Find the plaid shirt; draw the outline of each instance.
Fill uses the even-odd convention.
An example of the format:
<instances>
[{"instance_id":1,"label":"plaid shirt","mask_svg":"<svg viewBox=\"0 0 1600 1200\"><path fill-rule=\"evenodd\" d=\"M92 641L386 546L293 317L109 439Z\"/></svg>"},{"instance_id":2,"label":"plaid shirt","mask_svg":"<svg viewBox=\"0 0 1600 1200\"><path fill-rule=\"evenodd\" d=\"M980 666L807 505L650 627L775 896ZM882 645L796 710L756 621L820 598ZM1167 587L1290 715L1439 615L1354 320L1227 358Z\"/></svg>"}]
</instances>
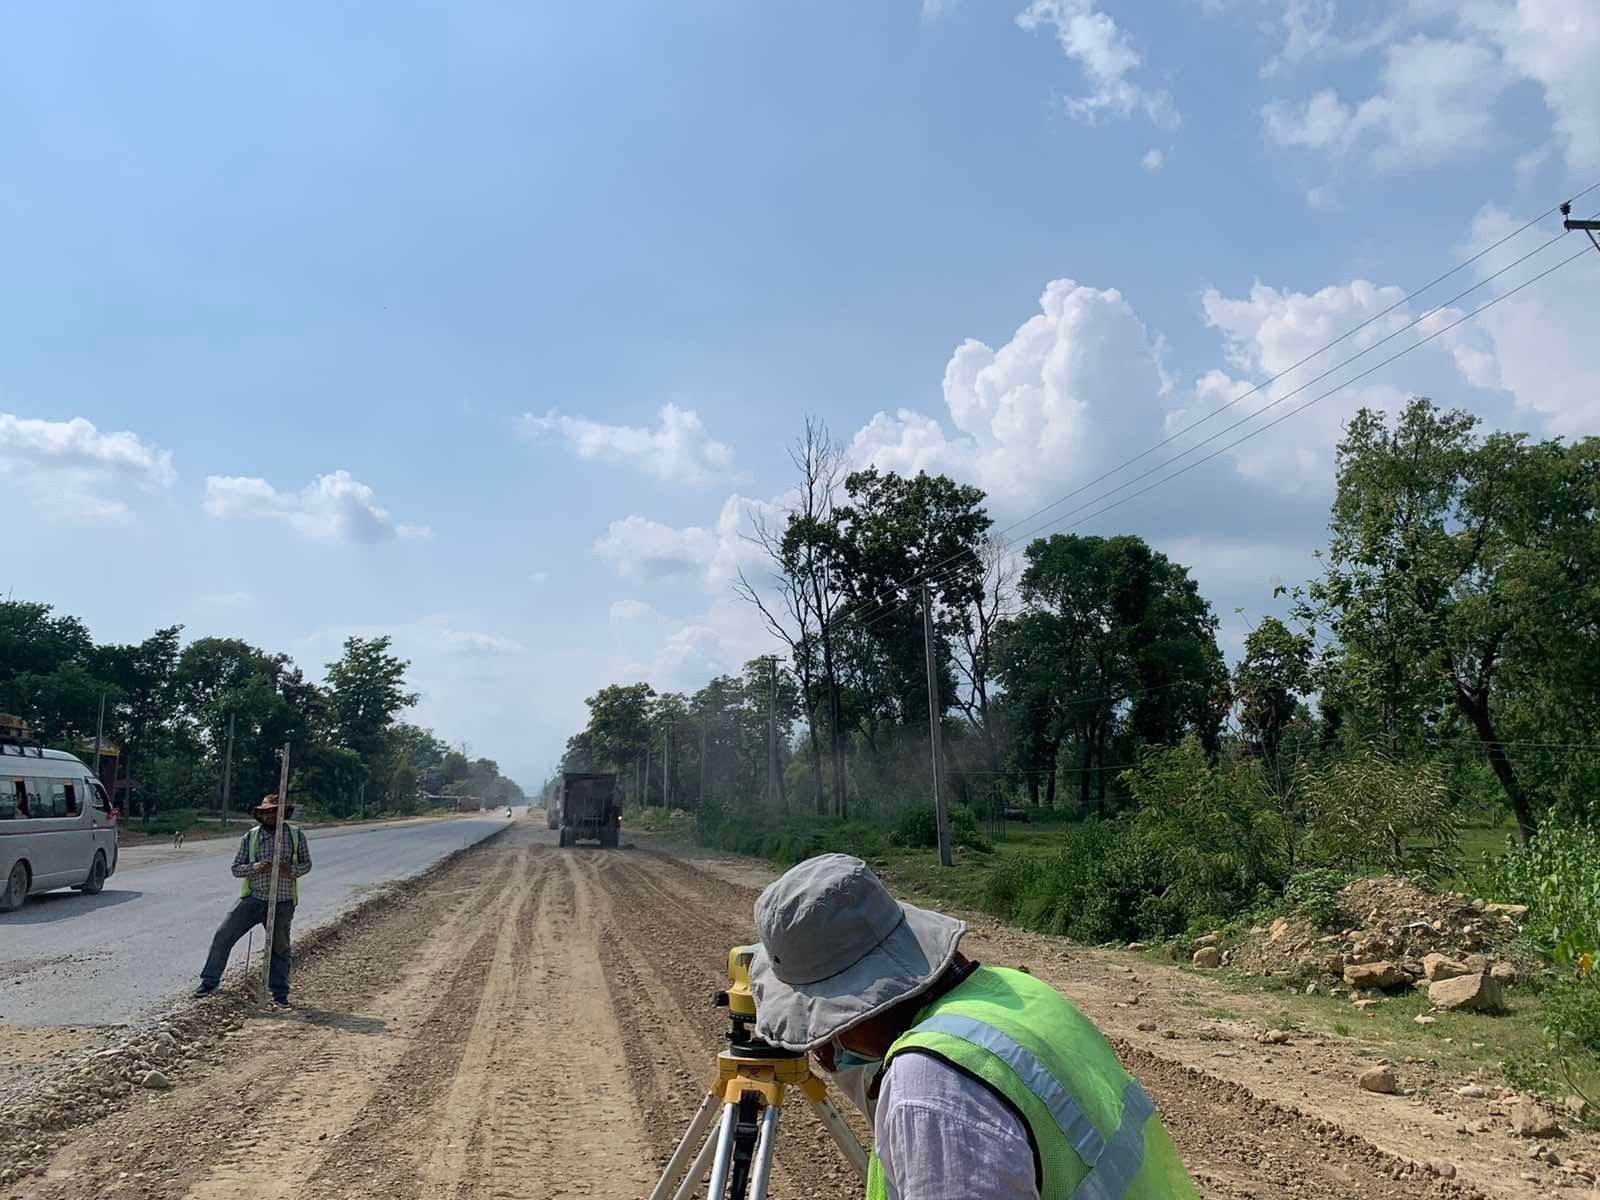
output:
<instances>
[{"instance_id":1,"label":"plaid shirt","mask_svg":"<svg viewBox=\"0 0 1600 1200\"><path fill-rule=\"evenodd\" d=\"M264 872L258 875L252 874L255 863L272 858L274 839L264 827L259 827L259 832L256 856L252 859L250 855L250 843L257 830L248 831L242 838L231 868L232 875L238 878L248 878L251 896L264 902L268 900L272 871ZM295 826L286 822L282 830L280 846L286 851L290 843L296 847L293 866L293 877L297 879L311 871L312 863L306 838ZM293 889L280 879L278 898L279 904L293 900Z\"/></svg>"}]
</instances>

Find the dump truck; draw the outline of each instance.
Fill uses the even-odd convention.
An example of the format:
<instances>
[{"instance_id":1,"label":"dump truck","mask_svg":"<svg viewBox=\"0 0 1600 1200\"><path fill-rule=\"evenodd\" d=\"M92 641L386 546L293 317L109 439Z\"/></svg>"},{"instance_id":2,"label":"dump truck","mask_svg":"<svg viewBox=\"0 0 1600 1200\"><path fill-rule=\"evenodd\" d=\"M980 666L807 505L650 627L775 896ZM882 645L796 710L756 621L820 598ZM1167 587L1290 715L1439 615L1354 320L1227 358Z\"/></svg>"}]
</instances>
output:
<instances>
[{"instance_id":1,"label":"dump truck","mask_svg":"<svg viewBox=\"0 0 1600 1200\"><path fill-rule=\"evenodd\" d=\"M559 830L559 845L564 848L574 846L579 840L594 841L605 847L616 847L619 841L622 799L616 773L586 773L568 772L563 775L559 795L547 807L548 826Z\"/></svg>"}]
</instances>

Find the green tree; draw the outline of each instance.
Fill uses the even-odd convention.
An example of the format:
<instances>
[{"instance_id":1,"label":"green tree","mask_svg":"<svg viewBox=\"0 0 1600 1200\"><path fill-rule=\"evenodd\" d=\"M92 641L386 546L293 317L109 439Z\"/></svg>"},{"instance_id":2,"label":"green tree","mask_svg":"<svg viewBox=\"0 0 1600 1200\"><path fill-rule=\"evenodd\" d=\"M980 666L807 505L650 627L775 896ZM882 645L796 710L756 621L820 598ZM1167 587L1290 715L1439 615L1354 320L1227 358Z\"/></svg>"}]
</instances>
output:
<instances>
[{"instance_id":1,"label":"green tree","mask_svg":"<svg viewBox=\"0 0 1600 1200\"><path fill-rule=\"evenodd\" d=\"M358 754L346 747L319 741L291 749L290 796L299 807L341 818L357 815L359 791L368 778L367 768Z\"/></svg>"},{"instance_id":2,"label":"green tree","mask_svg":"<svg viewBox=\"0 0 1600 1200\"><path fill-rule=\"evenodd\" d=\"M1279 778L1279 753L1282 742L1301 707L1301 699L1311 688L1312 639L1307 633L1291 631L1279 618L1269 616L1262 619L1245 639L1243 656L1233 675L1233 693L1239 707L1240 722L1253 752L1265 762L1269 778Z\"/></svg>"},{"instance_id":3,"label":"green tree","mask_svg":"<svg viewBox=\"0 0 1600 1200\"><path fill-rule=\"evenodd\" d=\"M649 684L641 682L629 685L608 685L584 700L590 715L586 728L587 746L592 762L614 769L629 767L644 757L651 745L659 740L652 729L657 699L655 691Z\"/></svg>"},{"instance_id":4,"label":"green tree","mask_svg":"<svg viewBox=\"0 0 1600 1200\"><path fill-rule=\"evenodd\" d=\"M836 506L832 516L841 549L838 577L867 635L882 652L882 680L892 701L897 725L925 728L928 700L923 611L923 588L930 589L935 610L936 660L941 702L947 706L956 692L947 641L962 625L964 616L983 596L984 562L980 551L991 521L983 506L984 493L979 488L958 484L946 476L922 473L909 477L870 468L849 474L844 482L847 501Z\"/></svg>"},{"instance_id":5,"label":"green tree","mask_svg":"<svg viewBox=\"0 0 1600 1200\"><path fill-rule=\"evenodd\" d=\"M1093 786L1098 806L1105 810L1110 777L1116 769L1112 751L1128 755L1138 745L1172 745L1192 731L1209 754L1216 753L1221 720L1229 704L1226 666L1216 640L1217 619L1186 570L1132 535L1108 538L1056 535L1030 543L1020 587L1023 612L997 629L1001 679L1016 696L1014 734L1027 749L1024 760L1050 769L1051 798L1059 752L1066 745L1076 751L1080 806L1088 807Z\"/></svg>"},{"instance_id":6,"label":"green tree","mask_svg":"<svg viewBox=\"0 0 1600 1200\"><path fill-rule=\"evenodd\" d=\"M405 675L410 663L389 652L393 640L387 636L367 638L347 637L342 658L326 665L329 712L337 740L356 753L369 771L378 766L383 754L388 734L398 714L417 702L417 693L405 691Z\"/></svg>"},{"instance_id":7,"label":"green tree","mask_svg":"<svg viewBox=\"0 0 1600 1200\"><path fill-rule=\"evenodd\" d=\"M307 681L286 655L269 653L239 639L203 638L189 644L179 655L172 688L210 761L220 767L224 751L230 714L235 718L235 805L242 810L277 787L279 776L278 749L291 744L291 766L326 727L326 704L321 689Z\"/></svg>"},{"instance_id":8,"label":"green tree","mask_svg":"<svg viewBox=\"0 0 1600 1200\"><path fill-rule=\"evenodd\" d=\"M1526 839L1533 836L1541 810L1559 795L1563 765L1517 757L1515 741L1571 741L1590 730L1600 693L1600 438L1531 443L1521 434L1477 434L1477 418L1417 399L1390 426L1381 414L1363 410L1351 421L1337 452L1337 486L1325 572L1302 596L1301 617L1325 624L1340 646L1328 667L1324 690L1356 734L1376 738L1391 756L1410 754L1461 726L1479 742Z\"/></svg>"},{"instance_id":9,"label":"green tree","mask_svg":"<svg viewBox=\"0 0 1600 1200\"><path fill-rule=\"evenodd\" d=\"M48 674L67 661L87 662L92 655L93 643L88 630L80 620L71 616L53 617L50 604L9 600L0 602L0 687L17 674Z\"/></svg>"},{"instance_id":10,"label":"green tree","mask_svg":"<svg viewBox=\"0 0 1600 1200\"><path fill-rule=\"evenodd\" d=\"M100 700L104 694L109 706L121 701L121 690L97 676L83 663L68 660L46 673L23 672L13 675L7 686L4 709L25 719L41 742L72 749L81 739L93 736L97 725Z\"/></svg>"}]
</instances>

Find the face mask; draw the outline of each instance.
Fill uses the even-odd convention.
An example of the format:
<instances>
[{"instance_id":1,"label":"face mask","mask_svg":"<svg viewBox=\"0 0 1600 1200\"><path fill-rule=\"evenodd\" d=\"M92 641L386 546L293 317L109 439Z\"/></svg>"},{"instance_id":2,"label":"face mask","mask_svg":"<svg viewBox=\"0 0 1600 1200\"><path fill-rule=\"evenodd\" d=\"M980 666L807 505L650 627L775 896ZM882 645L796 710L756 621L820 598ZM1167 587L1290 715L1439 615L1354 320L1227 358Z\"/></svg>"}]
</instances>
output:
<instances>
[{"instance_id":1,"label":"face mask","mask_svg":"<svg viewBox=\"0 0 1600 1200\"><path fill-rule=\"evenodd\" d=\"M830 1074L831 1081L869 1120L874 1118L877 1099L876 1090L872 1085L883 1068L883 1060L860 1055L845 1049L835 1043L833 1049L834 1070Z\"/></svg>"}]
</instances>

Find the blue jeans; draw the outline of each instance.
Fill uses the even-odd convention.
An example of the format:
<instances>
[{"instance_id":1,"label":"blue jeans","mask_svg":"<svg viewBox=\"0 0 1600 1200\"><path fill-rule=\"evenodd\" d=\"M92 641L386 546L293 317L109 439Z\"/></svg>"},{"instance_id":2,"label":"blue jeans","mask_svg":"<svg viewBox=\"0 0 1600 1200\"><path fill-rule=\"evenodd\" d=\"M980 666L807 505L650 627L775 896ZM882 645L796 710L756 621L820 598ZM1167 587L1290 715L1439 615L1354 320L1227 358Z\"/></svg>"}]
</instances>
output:
<instances>
[{"instance_id":1,"label":"blue jeans","mask_svg":"<svg viewBox=\"0 0 1600 1200\"><path fill-rule=\"evenodd\" d=\"M203 987L213 989L219 985L235 944L252 929L265 924L267 903L250 895L240 898L215 933L200 979ZM280 901L277 908L268 981L271 994L279 1000L287 1000L291 965L290 932L295 906L292 901Z\"/></svg>"}]
</instances>

